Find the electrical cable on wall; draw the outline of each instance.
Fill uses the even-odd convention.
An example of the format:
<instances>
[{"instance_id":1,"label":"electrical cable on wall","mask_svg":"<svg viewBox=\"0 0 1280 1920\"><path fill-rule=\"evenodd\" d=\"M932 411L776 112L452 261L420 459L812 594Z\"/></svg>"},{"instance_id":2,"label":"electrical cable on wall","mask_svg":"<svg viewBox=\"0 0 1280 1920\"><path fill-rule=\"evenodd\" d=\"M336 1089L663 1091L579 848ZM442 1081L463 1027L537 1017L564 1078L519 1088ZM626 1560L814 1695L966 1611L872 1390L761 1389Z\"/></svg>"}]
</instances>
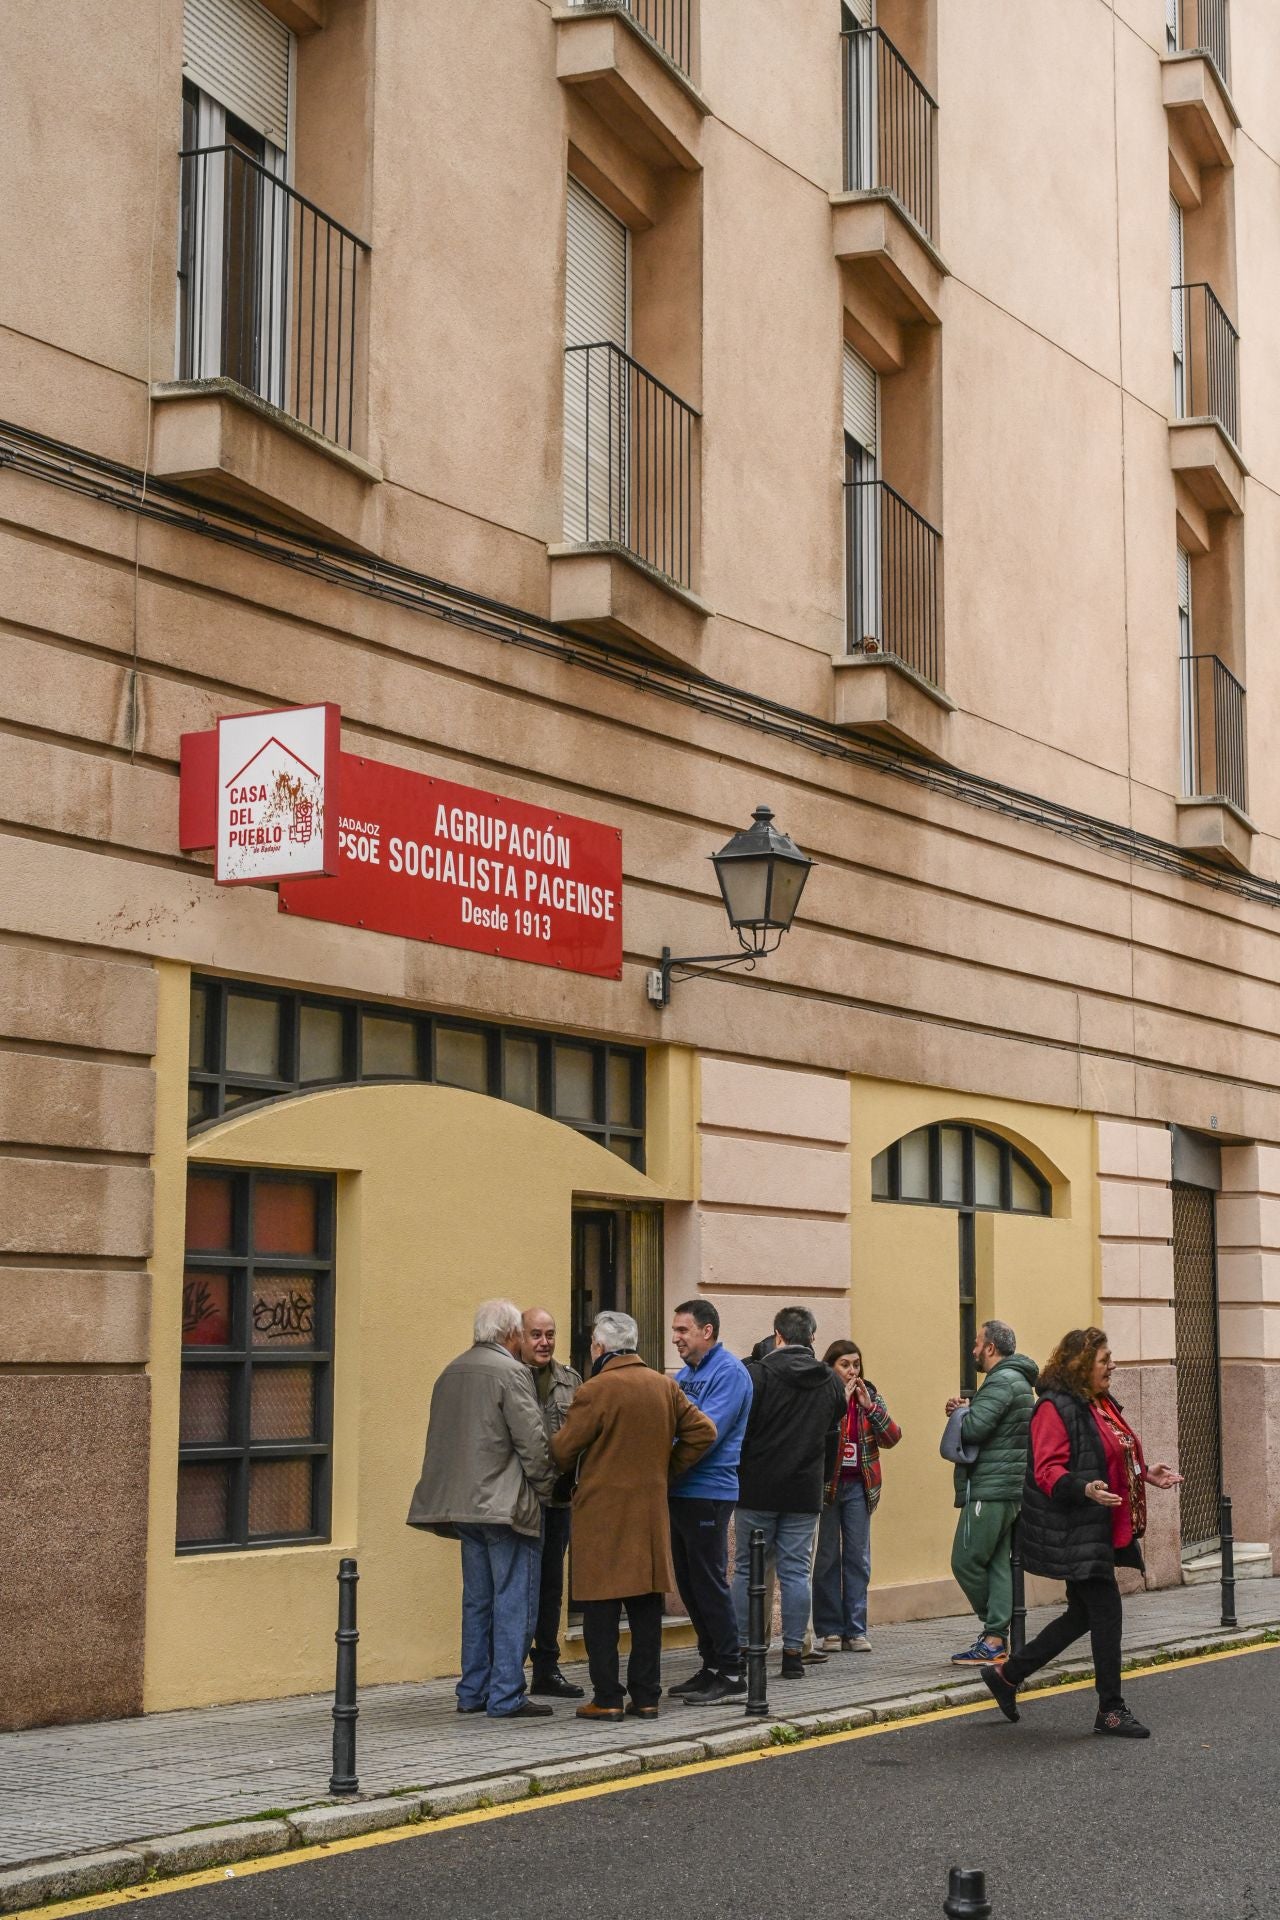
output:
<instances>
[{"instance_id":1,"label":"electrical cable on wall","mask_svg":"<svg viewBox=\"0 0 1280 1920\"><path fill-rule=\"evenodd\" d=\"M1106 853L1271 908L1280 907L1280 883L1211 868L1153 836L944 763L927 761L882 744L848 738L830 723L674 664L553 623L436 578L336 545L287 532L243 510L202 498L170 483L146 478L138 470L6 422L0 422L0 465L146 518L249 553L340 587L430 614L434 618L531 650L842 762L882 773L1026 825L1034 825Z\"/></svg>"}]
</instances>

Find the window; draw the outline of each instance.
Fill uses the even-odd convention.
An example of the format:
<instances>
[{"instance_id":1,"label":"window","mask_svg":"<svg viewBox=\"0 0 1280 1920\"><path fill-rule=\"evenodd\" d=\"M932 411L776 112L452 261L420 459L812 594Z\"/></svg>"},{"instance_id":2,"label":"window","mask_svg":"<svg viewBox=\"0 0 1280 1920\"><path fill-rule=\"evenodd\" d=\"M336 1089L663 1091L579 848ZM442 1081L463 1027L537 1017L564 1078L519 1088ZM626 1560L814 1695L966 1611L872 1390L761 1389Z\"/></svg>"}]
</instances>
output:
<instances>
[{"instance_id":1,"label":"window","mask_svg":"<svg viewBox=\"0 0 1280 1920\"><path fill-rule=\"evenodd\" d=\"M1183 210L1171 194L1169 200L1169 216L1172 336L1174 380L1174 418L1181 420L1188 415L1187 375L1186 364L1188 322L1188 290L1185 284L1185 251Z\"/></svg>"},{"instance_id":2,"label":"window","mask_svg":"<svg viewBox=\"0 0 1280 1920\"><path fill-rule=\"evenodd\" d=\"M1177 548L1180 701L1180 752L1183 795L1193 795L1196 790L1196 757L1194 733L1195 687L1195 669L1192 663L1193 649L1191 561L1189 553L1180 544Z\"/></svg>"},{"instance_id":3,"label":"window","mask_svg":"<svg viewBox=\"0 0 1280 1920\"><path fill-rule=\"evenodd\" d=\"M289 216L287 188L292 35L255 0L185 0L184 10L178 368L178 378L226 377L283 406L287 342Z\"/></svg>"},{"instance_id":4,"label":"window","mask_svg":"<svg viewBox=\"0 0 1280 1920\"><path fill-rule=\"evenodd\" d=\"M882 499L878 480L879 376L846 342L843 347L842 377L846 527L846 628L849 651L877 650L884 644L881 567Z\"/></svg>"},{"instance_id":5,"label":"window","mask_svg":"<svg viewBox=\"0 0 1280 1920\"><path fill-rule=\"evenodd\" d=\"M630 341L630 252L628 228L570 176L566 215L564 524L566 540L577 543L607 540L626 542L629 524L627 490L629 485L628 420L631 383L626 362Z\"/></svg>"},{"instance_id":6,"label":"window","mask_svg":"<svg viewBox=\"0 0 1280 1920\"><path fill-rule=\"evenodd\" d=\"M334 1268L334 1179L293 1173L191 1167L187 1187L176 1545L183 1553L323 1540L329 1536Z\"/></svg>"},{"instance_id":7,"label":"window","mask_svg":"<svg viewBox=\"0 0 1280 1920\"><path fill-rule=\"evenodd\" d=\"M1048 1216L1053 1208L1050 1185L1023 1154L995 1134L965 1124L944 1124L918 1129L882 1151L871 1163L873 1201L946 1207L956 1210L958 1222L958 1288L960 1377L963 1391L970 1392L977 1386L973 1353L977 1332L977 1296L976 1211L996 1211Z\"/></svg>"},{"instance_id":8,"label":"window","mask_svg":"<svg viewBox=\"0 0 1280 1920\"><path fill-rule=\"evenodd\" d=\"M967 1125L944 1125L919 1129L878 1154L872 1164L873 1199L984 1210L1050 1214L1053 1200L1049 1183L1017 1149L995 1135Z\"/></svg>"},{"instance_id":9,"label":"window","mask_svg":"<svg viewBox=\"0 0 1280 1920\"><path fill-rule=\"evenodd\" d=\"M192 980L188 1118L192 1128L211 1123L238 1109L325 1086L399 1080L424 1081L490 1095L559 1119L642 1171L644 1166L645 1060L644 1050L504 1027L218 979Z\"/></svg>"}]
</instances>

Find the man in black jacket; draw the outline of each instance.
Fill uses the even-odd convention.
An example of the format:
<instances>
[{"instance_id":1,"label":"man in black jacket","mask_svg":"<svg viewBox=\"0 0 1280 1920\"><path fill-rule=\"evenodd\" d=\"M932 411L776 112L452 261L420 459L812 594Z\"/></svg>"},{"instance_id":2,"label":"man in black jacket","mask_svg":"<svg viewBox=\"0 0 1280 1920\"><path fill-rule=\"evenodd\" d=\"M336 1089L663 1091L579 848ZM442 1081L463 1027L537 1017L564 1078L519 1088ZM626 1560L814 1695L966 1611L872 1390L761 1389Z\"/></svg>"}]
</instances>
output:
<instances>
[{"instance_id":1,"label":"man in black jacket","mask_svg":"<svg viewBox=\"0 0 1280 1920\"><path fill-rule=\"evenodd\" d=\"M787 1307L775 1316L773 1351L747 1364L753 1383L753 1400L738 1471L739 1493L735 1516L734 1597L741 1643L746 1644L750 1536L757 1526L765 1532L766 1551L775 1554L781 1597L783 1639L782 1678L804 1677L802 1647L809 1619L812 1548L826 1484L833 1473L846 1406L845 1392L835 1373L816 1358L813 1349L817 1321L806 1307Z\"/></svg>"}]
</instances>

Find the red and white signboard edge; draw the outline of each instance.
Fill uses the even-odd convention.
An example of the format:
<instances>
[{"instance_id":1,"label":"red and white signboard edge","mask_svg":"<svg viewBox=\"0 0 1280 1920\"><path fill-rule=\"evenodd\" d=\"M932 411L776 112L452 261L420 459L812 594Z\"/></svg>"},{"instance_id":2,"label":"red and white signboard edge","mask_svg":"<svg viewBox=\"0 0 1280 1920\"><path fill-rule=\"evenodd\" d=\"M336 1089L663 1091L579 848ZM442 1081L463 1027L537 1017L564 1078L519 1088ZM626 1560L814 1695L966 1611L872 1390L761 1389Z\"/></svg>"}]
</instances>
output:
<instances>
[{"instance_id":1,"label":"red and white signboard edge","mask_svg":"<svg viewBox=\"0 0 1280 1920\"><path fill-rule=\"evenodd\" d=\"M295 869L288 869L275 874L262 872L241 878L224 874L221 870L221 822L222 792L215 775L214 814L214 844L218 869L215 876L218 884L224 886L257 885L270 886L289 879L331 876L338 870L339 771L341 731L341 711L337 703L321 702L284 708L257 710L220 717L211 732L213 740L212 764L215 771L219 767L221 731L225 721L240 722L256 719L276 721L289 714L321 712L324 717L324 758L320 774L323 793L323 818L321 864L302 873Z\"/></svg>"}]
</instances>

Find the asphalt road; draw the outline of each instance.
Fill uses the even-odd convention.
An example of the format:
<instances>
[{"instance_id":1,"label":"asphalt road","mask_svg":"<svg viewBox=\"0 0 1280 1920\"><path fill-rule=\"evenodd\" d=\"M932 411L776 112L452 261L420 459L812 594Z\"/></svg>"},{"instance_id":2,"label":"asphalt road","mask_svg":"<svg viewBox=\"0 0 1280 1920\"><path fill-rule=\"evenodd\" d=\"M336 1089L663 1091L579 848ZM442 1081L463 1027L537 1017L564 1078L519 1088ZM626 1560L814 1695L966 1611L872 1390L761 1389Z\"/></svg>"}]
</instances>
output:
<instances>
[{"instance_id":1,"label":"asphalt road","mask_svg":"<svg viewBox=\"0 0 1280 1920\"><path fill-rule=\"evenodd\" d=\"M503 1818L160 1897L150 1920L472 1920L484 1914L507 1920L757 1920L801 1914L805 1920L937 1920L950 1865L982 1866L997 1920L1274 1920L1280 1908L1280 1648L1129 1680L1128 1703L1154 1730L1146 1743L1093 1737L1094 1695L1082 1692L1032 1697L1015 1727L993 1711L877 1735Z\"/></svg>"}]
</instances>

